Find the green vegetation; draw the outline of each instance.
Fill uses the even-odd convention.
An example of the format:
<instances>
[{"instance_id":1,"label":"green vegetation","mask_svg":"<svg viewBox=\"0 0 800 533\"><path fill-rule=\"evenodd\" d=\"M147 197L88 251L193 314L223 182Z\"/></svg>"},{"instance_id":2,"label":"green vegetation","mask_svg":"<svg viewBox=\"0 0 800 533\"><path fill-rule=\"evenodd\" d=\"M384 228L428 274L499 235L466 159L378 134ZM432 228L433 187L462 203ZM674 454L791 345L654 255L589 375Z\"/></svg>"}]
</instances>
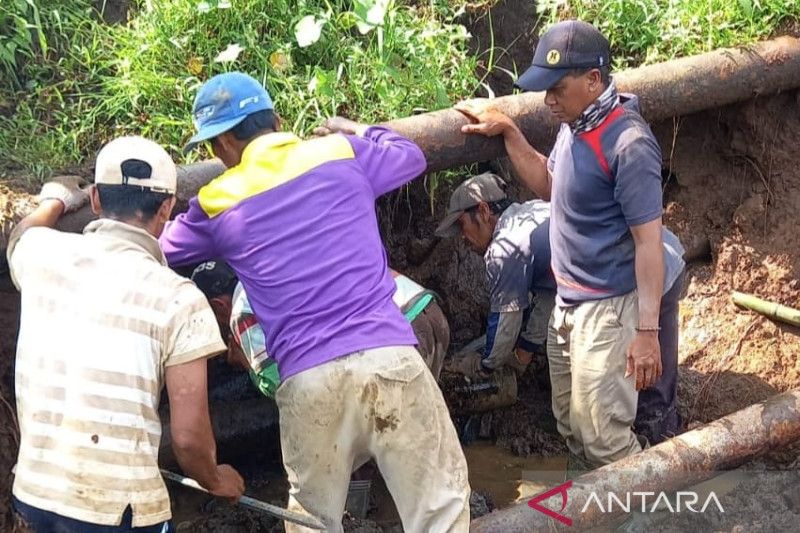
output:
<instances>
[{"instance_id":1,"label":"green vegetation","mask_svg":"<svg viewBox=\"0 0 800 533\"><path fill-rule=\"evenodd\" d=\"M326 117L339 113L372 122L447 106L476 89L475 60L466 54L468 35L463 26L452 23L456 11L445 2L430 2L423 6L404 5L387 0L139 0L127 25L105 25L89 0L3 0L0 9L0 34L5 36L0 41L0 73L10 86L0 88L0 146L7 168L22 168L38 177L85 159L102 143L115 136L134 133L151 137L177 153L192 131L190 109L197 87L212 75L229 70L243 70L265 82L288 129L305 134Z\"/></svg>"},{"instance_id":2,"label":"green vegetation","mask_svg":"<svg viewBox=\"0 0 800 533\"><path fill-rule=\"evenodd\" d=\"M127 24L105 25L100 10L109 0L1 0L0 9L0 173L18 169L38 179L85 162L103 142L122 134L144 134L166 145L176 156L192 131L190 108L197 87L212 75L229 70L244 70L266 83L288 128L305 135L325 117L338 113L365 121L378 121L448 106L475 93L483 81L475 76L478 58L468 52L468 34L459 15L465 5L472 11L487 9L500 0L133 0ZM542 27L565 18L581 18L599 26L610 38L616 54L617 69L750 42L767 37L784 23L800 18L799 0L538 0ZM493 53L490 49L479 56L494 68Z\"/></svg>"},{"instance_id":3,"label":"green vegetation","mask_svg":"<svg viewBox=\"0 0 800 533\"><path fill-rule=\"evenodd\" d=\"M538 6L548 24L570 18L581 19L596 25L609 38L614 52L616 68L626 68L709 51L720 48L747 44L770 36L782 23L800 18L800 1L796 0L540 0Z\"/></svg>"}]
</instances>

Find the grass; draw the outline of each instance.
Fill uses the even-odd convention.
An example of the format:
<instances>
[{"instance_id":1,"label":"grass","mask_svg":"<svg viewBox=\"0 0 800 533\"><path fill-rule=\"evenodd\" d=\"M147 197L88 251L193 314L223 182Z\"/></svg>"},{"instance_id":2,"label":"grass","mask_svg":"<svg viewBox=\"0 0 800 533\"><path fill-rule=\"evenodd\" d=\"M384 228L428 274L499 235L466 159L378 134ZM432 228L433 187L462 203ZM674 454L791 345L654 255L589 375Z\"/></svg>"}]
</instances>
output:
<instances>
[{"instance_id":1,"label":"grass","mask_svg":"<svg viewBox=\"0 0 800 533\"><path fill-rule=\"evenodd\" d=\"M463 8L487 10L499 0L135 0L128 24L104 25L95 0L3 0L0 4L0 148L0 172L23 172L36 181L89 160L101 144L120 134L143 134L167 146L181 162L180 148L192 132L190 113L194 94L201 83L216 73L232 70L248 71L267 85L288 128L303 135L329 115L343 114L369 123L445 107L488 86L474 74L479 60L495 69L495 49L508 43L497 43L475 56L468 54L468 32L456 21ZM543 28L559 19L580 18L596 24L612 41L617 69L703 52L719 47L745 44L770 36L782 23L800 18L800 3L796 0L538 0L541 19L530 22ZM241 50L220 59L220 52ZM434 190L440 178L434 176L431 183Z\"/></svg>"},{"instance_id":2,"label":"grass","mask_svg":"<svg viewBox=\"0 0 800 533\"><path fill-rule=\"evenodd\" d=\"M463 95L473 93L479 82L473 76L476 61L467 55L467 31L453 21L455 10L446 2L429 2L421 6L383 0L209 0L141 0L126 26L103 25L90 0L48 0L39 2L43 34L54 44L45 51L31 41L27 53L16 54L17 65L0 64L5 80L10 70L20 74L0 91L0 151L8 155L2 167L21 169L39 179L88 158L104 142L123 133L148 136L168 147L177 156L192 131L190 112L195 92L205 79L224 71L243 70L266 84L287 127L302 135L333 114L344 114L370 123L449 106ZM298 23L309 16L321 29L318 36L301 34ZM233 45L240 53L218 61L219 54ZM19 0L21 7L30 6L29 0Z\"/></svg>"},{"instance_id":3,"label":"grass","mask_svg":"<svg viewBox=\"0 0 800 533\"><path fill-rule=\"evenodd\" d=\"M800 2L796 0L547 0L539 2L539 9L543 16L546 26L560 20L571 18L581 19L596 25L610 40L615 61L615 67L619 69L662 61L709 51L719 48L744 45L770 36L786 21L800 19Z\"/></svg>"}]
</instances>

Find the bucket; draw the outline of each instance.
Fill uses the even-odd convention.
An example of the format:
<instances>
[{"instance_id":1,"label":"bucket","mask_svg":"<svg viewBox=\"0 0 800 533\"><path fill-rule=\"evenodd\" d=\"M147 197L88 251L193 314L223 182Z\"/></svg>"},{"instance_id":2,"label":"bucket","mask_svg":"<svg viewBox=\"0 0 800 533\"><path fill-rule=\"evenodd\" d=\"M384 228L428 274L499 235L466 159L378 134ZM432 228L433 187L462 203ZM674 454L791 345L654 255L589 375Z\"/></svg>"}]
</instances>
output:
<instances>
[{"instance_id":1,"label":"bucket","mask_svg":"<svg viewBox=\"0 0 800 533\"><path fill-rule=\"evenodd\" d=\"M365 518L369 509L369 505L371 485L371 480L354 480L350 482L345 507L346 511L353 516L357 518Z\"/></svg>"}]
</instances>

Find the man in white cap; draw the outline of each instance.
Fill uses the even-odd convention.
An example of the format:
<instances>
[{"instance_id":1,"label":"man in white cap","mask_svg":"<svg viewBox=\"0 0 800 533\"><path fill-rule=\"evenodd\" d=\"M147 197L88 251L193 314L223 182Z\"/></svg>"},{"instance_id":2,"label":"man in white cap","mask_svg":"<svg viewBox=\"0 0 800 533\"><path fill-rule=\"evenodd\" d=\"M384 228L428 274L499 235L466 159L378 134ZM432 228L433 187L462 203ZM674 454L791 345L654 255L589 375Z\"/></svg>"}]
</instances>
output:
<instances>
[{"instance_id":1,"label":"man in white cap","mask_svg":"<svg viewBox=\"0 0 800 533\"><path fill-rule=\"evenodd\" d=\"M13 229L7 253L12 280L21 292L22 308L16 359L16 397L21 436L12 503L22 520L35 531L85 532L115 531L170 532L170 499L156 463L162 429L157 410L164 383L169 394L173 448L182 469L215 495L236 499L244 492L243 478L229 465L218 465L207 400L206 358L224 351L212 311L202 293L189 281L170 270L156 240L174 208L177 171L169 155L159 145L139 137L123 137L108 143L97 156L94 188L82 190L79 178L61 178L45 184L39 196L39 206ZM78 209L88 201L100 219L87 225L82 236L52 229L63 214Z\"/></svg>"}]
</instances>

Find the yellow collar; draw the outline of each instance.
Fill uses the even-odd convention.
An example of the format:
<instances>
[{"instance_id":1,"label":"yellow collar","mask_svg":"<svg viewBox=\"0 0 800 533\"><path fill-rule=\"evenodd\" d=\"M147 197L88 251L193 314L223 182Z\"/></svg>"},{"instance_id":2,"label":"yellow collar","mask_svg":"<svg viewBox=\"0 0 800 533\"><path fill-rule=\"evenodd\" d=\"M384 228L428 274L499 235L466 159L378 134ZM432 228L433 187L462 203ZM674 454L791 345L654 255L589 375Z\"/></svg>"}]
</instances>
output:
<instances>
[{"instance_id":1,"label":"yellow collar","mask_svg":"<svg viewBox=\"0 0 800 533\"><path fill-rule=\"evenodd\" d=\"M257 137L246 146L242 154L241 161L245 162L254 154L258 153L264 150L276 148L299 143L301 140L295 134L288 132L274 132Z\"/></svg>"}]
</instances>

